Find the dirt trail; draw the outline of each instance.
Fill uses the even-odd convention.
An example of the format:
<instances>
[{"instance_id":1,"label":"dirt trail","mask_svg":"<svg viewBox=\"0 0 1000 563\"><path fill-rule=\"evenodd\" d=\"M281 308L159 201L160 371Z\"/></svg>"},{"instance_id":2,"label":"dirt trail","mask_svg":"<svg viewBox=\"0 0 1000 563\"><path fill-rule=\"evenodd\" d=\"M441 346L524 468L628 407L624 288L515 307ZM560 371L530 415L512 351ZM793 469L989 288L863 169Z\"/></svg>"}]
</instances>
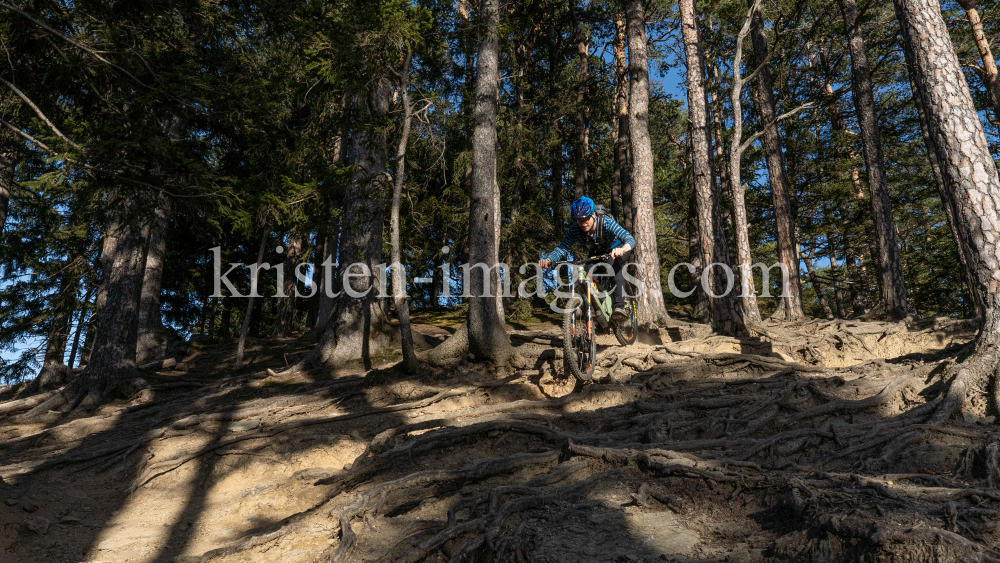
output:
<instances>
[{"instance_id":1,"label":"dirt trail","mask_svg":"<svg viewBox=\"0 0 1000 563\"><path fill-rule=\"evenodd\" d=\"M944 365L955 360L976 330L972 323L933 319L910 323L815 322L764 326L757 338L710 337L702 326L676 323L625 349L602 335L597 383L581 385L563 375L560 337L554 325L512 332L512 341L531 368L514 373L467 362L406 377L387 364L368 373L270 375L264 368L280 369L311 348L308 337L252 346L249 369L233 372L231 350L205 349L188 358L190 372L162 372L149 379L154 389L131 402L108 405L90 416L27 426L0 418L0 562L81 562L535 561L1000 561L1000 501L997 427L979 404L943 426L924 425L944 386ZM447 334L439 328L417 325L430 341Z\"/></svg>"}]
</instances>

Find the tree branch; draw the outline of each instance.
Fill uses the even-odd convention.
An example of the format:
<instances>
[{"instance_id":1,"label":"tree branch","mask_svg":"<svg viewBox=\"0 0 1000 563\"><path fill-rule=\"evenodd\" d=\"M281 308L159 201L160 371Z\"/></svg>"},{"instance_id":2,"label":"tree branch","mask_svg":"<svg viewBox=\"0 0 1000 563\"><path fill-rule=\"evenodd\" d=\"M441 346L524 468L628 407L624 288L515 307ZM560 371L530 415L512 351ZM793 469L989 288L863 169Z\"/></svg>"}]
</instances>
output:
<instances>
[{"instance_id":1,"label":"tree branch","mask_svg":"<svg viewBox=\"0 0 1000 563\"><path fill-rule=\"evenodd\" d=\"M807 102L784 114L778 116L773 120L767 124L759 131L747 138L740 147L740 153L744 152L749 146L771 127L775 126L778 122L791 116L803 110L812 108L815 104L812 102Z\"/></svg>"},{"instance_id":2,"label":"tree branch","mask_svg":"<svg viewBox=\"0 0 1000 563\"><path fill-rule=\"evenodd\" d=\"M7 86L30 107L31 107L38 117L44 121L57 135L73 147L80 150L80 146L64 135L44 114L37 105L32 102L29 98L12 83L0 77L0 81Z\"/></svg>"},{"instance_id":3,"label":"tree branch","mask_svg":"<svg viewBox=\"0 0 1000 563\"><path fill-rule=\"evenodd\" d=\"M134 80L138 83L148 88L149 87L125 69L109 61L103 57L94 49L87 47L23 11L4 2L0 2L0 7L6 8L24 17L49 32L61 38L71 44L90 54L98 60L118 70Z\"/></svg>"}]
</instances>

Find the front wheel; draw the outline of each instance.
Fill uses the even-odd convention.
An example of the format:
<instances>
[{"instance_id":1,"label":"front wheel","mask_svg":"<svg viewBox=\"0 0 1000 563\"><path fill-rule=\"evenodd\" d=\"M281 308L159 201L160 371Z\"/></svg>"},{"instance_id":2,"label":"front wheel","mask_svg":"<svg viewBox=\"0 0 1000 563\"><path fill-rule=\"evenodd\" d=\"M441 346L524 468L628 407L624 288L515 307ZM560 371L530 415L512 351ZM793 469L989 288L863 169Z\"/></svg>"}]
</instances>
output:
<instances>
[{"instance_id":1,"label":"front wheel","mask_svg":"<svg viewBox=\"0 0 1000 563\"><path fill-rule=\"evenodd\" d=\"M563 328L564 362L575 377L582 381L590 381L595 373L596 347L596 342L589 316L589 304L585 301L577 307L571 309L564 313Z\"/></svg>"},{"instance_id":2,"label":"front wheel","mask_svg":"<svg viewBox=\"0 0 1000 563\"><path fill-rule=\"evenodd\" d=\"M622 346L627 346L635 343L637 335L637 317L635 309L636 305L634 300L630 300L626 304L625 308L629 318L620 325L615 325L614 330L615 337Z\"/></svg>"}]
</instances>

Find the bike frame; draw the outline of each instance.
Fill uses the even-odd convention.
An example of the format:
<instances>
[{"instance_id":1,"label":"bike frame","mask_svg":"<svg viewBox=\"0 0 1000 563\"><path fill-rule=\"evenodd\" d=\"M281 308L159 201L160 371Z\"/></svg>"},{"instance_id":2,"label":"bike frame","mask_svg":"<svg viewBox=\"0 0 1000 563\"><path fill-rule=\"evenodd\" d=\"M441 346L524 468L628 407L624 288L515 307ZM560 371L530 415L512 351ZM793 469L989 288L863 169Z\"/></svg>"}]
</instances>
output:
<instances>
[{"instance_id":1,"label":"bike frame","mask_svg":"<svg viewBox=\"0 0 1000 563\"><path fill-rule=\"evenodd\" d=\"M573 270L570 299L571 304L577 293L577 288L580 284L587 288L586 296L579 296L585 299L594 307L587 307L587 319L589 332L592 332L591 323L594 316L603 328L608 328L613 310L613 300L609 291L601 298L596 282L584 266L570 265ZM596 310L599 314L595 316L590 314L590 310ZM594 262L594 268L598 264Z\"/></svg>"}]
</instances>

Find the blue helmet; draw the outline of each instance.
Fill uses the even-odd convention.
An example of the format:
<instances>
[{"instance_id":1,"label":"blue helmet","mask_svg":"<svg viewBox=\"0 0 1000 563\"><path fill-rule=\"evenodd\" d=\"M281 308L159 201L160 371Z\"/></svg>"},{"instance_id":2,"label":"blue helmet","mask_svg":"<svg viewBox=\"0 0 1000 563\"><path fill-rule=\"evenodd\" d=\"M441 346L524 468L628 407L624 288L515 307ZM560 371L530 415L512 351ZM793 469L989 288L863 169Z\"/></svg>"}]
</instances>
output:
<instances>
[{"instance_id":1,"label":"blue helmet","mask_svg":"<svg viewBox=\"0 0 1000 563\"><path fill-rule=\"evenodd\" d=\"M573 219L577 219L589 217L594 214L596 206L593 200L589 197L583 196L573 202L570 207L571 215Z\"/></svg>"}]
</instances>

